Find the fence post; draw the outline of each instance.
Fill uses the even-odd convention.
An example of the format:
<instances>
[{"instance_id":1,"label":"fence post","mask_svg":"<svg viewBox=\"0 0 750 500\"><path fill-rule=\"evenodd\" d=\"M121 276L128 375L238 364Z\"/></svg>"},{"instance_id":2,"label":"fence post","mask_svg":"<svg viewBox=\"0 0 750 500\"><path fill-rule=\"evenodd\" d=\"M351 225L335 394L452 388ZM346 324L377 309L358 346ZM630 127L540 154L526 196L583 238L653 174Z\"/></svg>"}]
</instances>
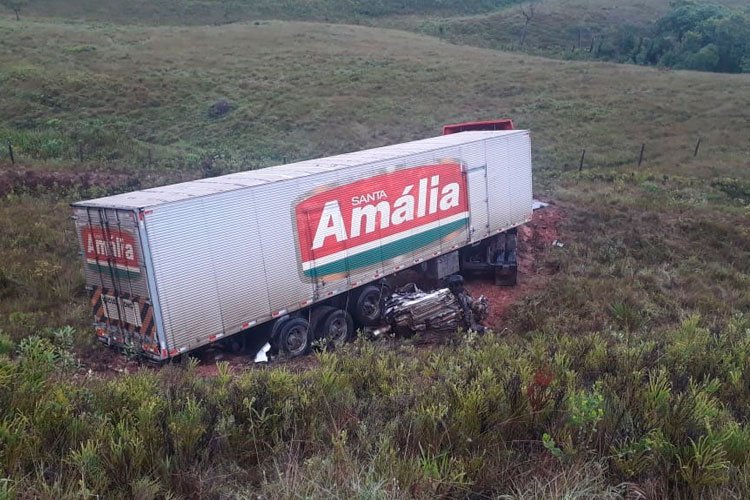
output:
<instances>
[{"instance_id":1,"label":"fence post","mask_svg":"<svg viewBox=\"0 0 750 500\"><path fill-rule=\"evenodd\" d=\"M8 141L8 145L9 153L12 165L13 164L15 164L14 154L13 151L12 143L9 139Z\"/></svg>"},{"instance_id":2,"label":"fence post","mask_svg":"<svg viewBox=\"0 0 750 500\"><path fill-rule=\"evenodd\" d=\"M639 168L640 167L642 163L644 154L645 147L645 143L643 143L641 147L638 163Z\"/></svg>"},{"instance_id":3,"label":"fence post","mask_svg":"<svg viewBox=\"0 0 750 500\"><path fill-rule=\"evenodd\" d=\"M583 168L585 155L586 153L586 149L583 149L582 151L582 155L580 161L579 170L577 171L581 172Z\"/></svg>"},{"instance_id":4,"label":"fence post","mask_svg":"<svg viewBox=\"0 0 750 500\"><path fill-rule=\"evenodd\" d=\"M699 153L699 148L701 144L701 138L699 137L694 150L694 158L697 157L698 151Z\"/></svg>"}]
</instances>

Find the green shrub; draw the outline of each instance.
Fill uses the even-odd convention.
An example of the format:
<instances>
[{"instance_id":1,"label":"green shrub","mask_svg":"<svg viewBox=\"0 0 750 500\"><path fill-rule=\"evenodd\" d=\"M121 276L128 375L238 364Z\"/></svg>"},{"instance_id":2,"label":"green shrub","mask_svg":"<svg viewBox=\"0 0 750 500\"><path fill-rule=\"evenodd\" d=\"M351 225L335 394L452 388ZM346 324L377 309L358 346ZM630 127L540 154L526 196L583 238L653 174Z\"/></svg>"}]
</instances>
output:
<instances>
[{"instance_id":1,"label":"green shrub","mask_svg":"<svg viewBox=\"0 0 750 500\"><path fill-rule=\"evenodd\" d=\"M15 351L15 343L9 336L5 334L0 330L0 356L4 355L8 355Z\"/></svg>"}]
</instances>

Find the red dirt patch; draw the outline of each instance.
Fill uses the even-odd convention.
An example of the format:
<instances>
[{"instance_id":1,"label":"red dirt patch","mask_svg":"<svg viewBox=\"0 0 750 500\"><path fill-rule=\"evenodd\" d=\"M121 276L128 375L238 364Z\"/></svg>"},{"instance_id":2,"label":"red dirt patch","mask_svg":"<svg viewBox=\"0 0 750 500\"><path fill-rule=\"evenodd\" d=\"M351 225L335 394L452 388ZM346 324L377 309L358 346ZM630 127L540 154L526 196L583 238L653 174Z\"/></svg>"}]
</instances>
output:
<instances>
[{"instance_id":1,"label":"red dirt patch","mask_svg":"<svg viewBox=\"0 0 750 500\"><path fill-rule=\"evenodd\" d=\"M138 188L138 179L130 175L122 173L59 171L51 171L41 170L19 165L5 165L0 171L0 196L19 190L56 189L65 189L74 187L89 188L94 186L105 189Z\"/></svg>"},{"instance_id":2,"label":"red dirt patch","mask_svg":"<svg viewBox=\"0 0 750 500\"><path fill-rule=\"evenodd\" d=\"M555 206L551 205L535 212L531 222L518 228L518 285L510 287L495 286L492 278L475 277L466 280L465 287L474 296L485 295L488 299L490 306L490 314L485 322L487 326L498 332L502 329L502 324L510 306L531 290L540 286L546 281L545 271L539 262L538 256L556 240L559 239L558 226L563 217L561 210Z\"/></svg>"}]
</instances>

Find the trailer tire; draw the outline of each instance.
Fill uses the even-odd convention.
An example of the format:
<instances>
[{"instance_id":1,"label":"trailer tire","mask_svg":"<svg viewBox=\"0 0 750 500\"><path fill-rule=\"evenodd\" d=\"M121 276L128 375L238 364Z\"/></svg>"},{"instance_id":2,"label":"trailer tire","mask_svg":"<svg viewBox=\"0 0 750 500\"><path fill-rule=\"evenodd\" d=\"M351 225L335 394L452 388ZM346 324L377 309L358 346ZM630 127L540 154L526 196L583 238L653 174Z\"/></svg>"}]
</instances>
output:
<instances>
[{"instance_id":1,"label":"trailer tire","mask_svg":"<svg viewBox=\"0 0 750 500\"><path fill-rule=\"evenodd\" d=\"M309 323L306 319L297 317L290 319L282 324L279 331L278 341L279 349L292 357L297 357L309 353L312 342L312 335Z\"/></svg>"},{"instance_id":2,"label":"trailer tire","mask_svg":"<svg viewBox=\"0 0 750 500\"><path fill-rule=\"evenodd\" d=\"M346 343L352 338L354 331L354 323L350 314L346 311L342 309L335 309L327 314L321 323L321 337L325 339L332 347L336 348L340 347Z\"/></svg>"},{"instance_id":3,"label":"trailer tire","mask_svg":"<svg viewBox=\"0 0 750 500\"><path fill-rule=\"evenodd\" d=\"M310 327L313 333L313 341L324 337L324 331L322 327L325 318L336 309L335 307L326 305L318 306L312 308L309 314L309 319Z\"/></svg>"},{"instance_id":4,"label":"trailer tire","mask_svg":"<svg viewBox=\"0 0 750 500\"><path fill-rule=\"evenodd\" d=\"M279 338L281 329L285 323L292 318L289 316L285 316L280 318L273 322L270 333L270 343L275 351L279 351L280 349Z\"/></svg>"},{"instance_id":5,"label":"trailer tire","mask_svg":"<svg viewBox=\"0 0 750 500\"><path fill-rule=\"evenodd\" d=\"M382 316L382 300L383 293L378 286L369 285L364 287L358 295L354 305L353 315L359 324L366 326L374 326L378 324Z\"/></svg>"}]
</instances>

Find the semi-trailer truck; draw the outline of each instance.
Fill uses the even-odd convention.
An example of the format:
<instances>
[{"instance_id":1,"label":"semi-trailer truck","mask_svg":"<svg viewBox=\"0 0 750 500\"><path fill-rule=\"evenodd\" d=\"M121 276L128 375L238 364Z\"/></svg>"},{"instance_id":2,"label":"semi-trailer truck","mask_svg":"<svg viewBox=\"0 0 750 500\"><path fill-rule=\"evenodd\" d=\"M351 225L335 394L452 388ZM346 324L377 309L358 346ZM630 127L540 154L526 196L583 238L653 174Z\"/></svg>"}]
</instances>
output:
<instances>
[{"instance_id":1,"label":"semi-trailer truck","mask_svg":"<svg viewBox=\"0 0 750 500\"><path fill-rule=\"evenodd\" d=\"M336 344L348 341L357 327L380 322L391 276L414 266L436 279L460 272L493 272L499 282L515 283L515 230L532 217L530 132L514 129L510 119L445 126L442 136L356 152L158 187L80 202L72 204L97 338L106 344L134 351L158 363L218 341L239 349L250 336L268 334L278 349L294 357L308 352L313 341L321 336Z\"/></svg>"}]
</instances>

